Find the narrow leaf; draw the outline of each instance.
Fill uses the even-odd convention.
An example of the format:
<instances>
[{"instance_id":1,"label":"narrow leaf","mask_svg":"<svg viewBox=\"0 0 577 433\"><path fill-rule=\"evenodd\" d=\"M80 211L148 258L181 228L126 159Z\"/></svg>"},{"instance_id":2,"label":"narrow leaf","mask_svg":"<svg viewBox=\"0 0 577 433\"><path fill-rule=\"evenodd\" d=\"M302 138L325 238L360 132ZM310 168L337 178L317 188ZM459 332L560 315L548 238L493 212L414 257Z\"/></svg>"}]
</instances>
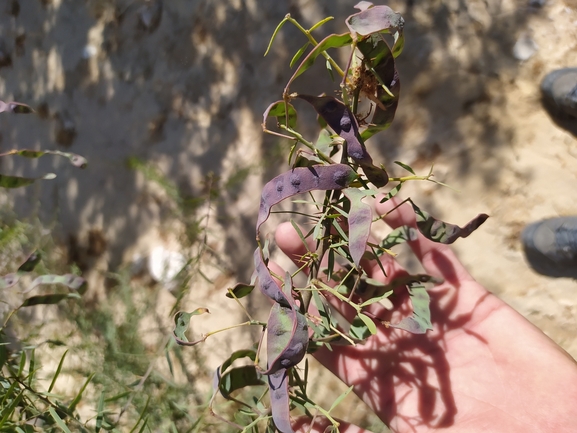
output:
<instances>
[{"instance_id":1,"label":"narrow leaf","mask_svg":"<svg viewBox=\"0 0 577 433\"><path fill-rule=\"evenodd\" d=\"M81 297L76 293L70 293L66 294L52 294L33 296L27 299L22 303L21 307L24 307L38 305L49 305L56 304L65 299L78 299Z\"/></svg>"},{"instance_id":2,"label":"narrow leaf","mask_svg":"<svg viewBox=\"0 0 577 433\"><path fill-rule=\"evenodd\" d=\"M279 23L275 29L264 54L265 57L271 49L273 42L277 35L280 30L283 26L288 20L289 16L285 16L285 18Z\"/></svg>"},{"instance_id":3,"label":"narrow leaf","mask_svg":"<svg viewBox=\"0 0 577 433\"><path fill-rule=\"evenodd\" d=\"M464 238L468 236L487 220L489 216L485 214L480 214L463 227L441 221L436 219L426 212L419 208L411 201L416 217L417 223L417 227L424 236L433 241L439 243L450 244L459 238Z\"/></svg>"},{"instance_id":4,"label":"narrow leaf","mask_svg":"<svg viewBox=\"0 0 577 433\"><path fill-rule=\"evenodd\" d=\"M360 190L353 188L345 188L342 193L350 200L350 206L349 215L347 220L349 229L349 250L355 266L359 267L362 258L364 254L371 231L372 217L372 210L370 205L362 202L365 196Z\"/></svg>"},{"instance_id":5,"label":"narrow leaf","mask_svg":"<svg viewBox=\"0 0 577 433\"><path fill-rule=\"evenodd\" d=\"M87 165L87 159L77 154L72 153L68 152L64 152L57 150L34 150L22 149L20 150L12 150L2 154L0 156L16 155L28 158L39 158L47 154L54 155L62 156L70 160L71 163L75 166L84 169Z\"/></svg>"},{"instance_id":6,"label":"narrow leaf","mask_svg":"<svg viewBox=\"0 0 577 433\"><path fill-rule=\"evenodd\" d=\"M328 36L321 41L319 43L303 60L287 84L285 89L288 89L293 81L313 65L317 57L330 48L339 48L352 44L352 39L350 33L346 33L341 35L333 34Z\"/></svg>"},{"instance_id":7,"label":"narrow leaf","mask_svg":"<svg viewBox=\"0 0 577 433\"><path fill-rule=\"evenodd\" d=\"M41 260L41 255L39 251L35 251L27 258L25 262L21 265L20 266L17 271L19 273L24 273L31 272Z\"/></svg>"},{"instance_id":8,"label":"narrow leaf","mask_svg":"<svg viewBox=\"0 0 577 433\"><path fill-rule=\"evenodd\" d=\"M102 427L102 425L104 418L104 392L101 392L98 403L96 421L95 429L95 433L99 433Z\"/></svg>"},{"instance_id":9,"label":"narrow leaf","mask_svg":"<svg viewBox=\"0 0 577 433\"><path fill-rule=\"evenodd\" d=\"M291 60L290 64L290 68L292 68L295 63L299 60L302 55L306 50L310 44L310 42L306 42L295 54Z\"/></svg>"},{"instance_id":10,"label":"narrow leaf","mask_svg":"<svg viewBox=\"0 0 577 433\"><path fill-rule=\"evenodd\" d=\"M329 413L335 409L350 393L353 390L354 386L355 385L351 385L348 389L339 396L333 403L328 411Z\"/></svg>"},{"instance_id":11,"label":"narrow leaf","mask_svg":"<svg viewBox=\"0 0 577 433\"><path fill-rule=\"evenodd\" d=\"M9 188L17 188L30 185L31 184L38 180L49 180L53 179L57 176L53 173L49 173L39 178L29 178L16 176L4 175L0 174L0 187Z\"/></svg>"},{"instance_id":12,"label":"narrow leaf","mask_svg":"<svg viewBox=\"0 0 577 433\"><path fill-rule=\"evenodd\" d=\"M416 174L414 170L409 166L408 165L403 163L399 161L394 161L394 163L398 165L404 169L408 171L412 174L414 175Z\"/></svg>"},{"instance_id":13,"label":"narrow leaf","mask_svg":"<svg viewBox=\"0 0 577 433\"><path fill-rule=\"evenodd\" d=\"M312 26L308 31L309 32L311 32L315 30L326 23L334 19L334 17L330 16L321 20Z\"/></svg>"},{"instance_id":14,"label":"narrow leaf","mask_svg":"<svg viewBox=\"0 0 577 433\"><path fill-rule=\"evenodd\" d=\"M430 319L430 310L429 306L430 302L430 298L424 286L420 283L413 283L408 286L408 289L411 302L413 306L413 316L402 319L399 323L388 325L391 327L405 330L411 333L418 334L423 334L428 330L433 329Z\"/></svg>"},{"instance_id":15,"label":"narrow leaf","mask_svg":"<svg viewBox=\"0 0 577 433\"><path fill-rule=\"evenodd\" d=\"M225 296L232 299L235 298L239 299L249 295L253 290L255 286L243 283L237 283L233 288L229 288Z\"/></svg>"},{"instance_id":16,"label":"narrow leaf","mask_svg":"<svg viewBox=\"0 0 577 433\"><path fill-rule=\"evenodd\" d=\"M51 392L62 369L63 363L65 359L68 352L68 350L66 350L60 360L49 387L48 390L49 394Z\"/></svg>"},{"instance_id":17,"label":"narrow leaf","mask_svg":"<svg viewBox=\"0 0 577 433\"><path fill-rule=\"evenodd\" d=\"M383 251L391 248L397 245L410 241L414 241L418 238L418 234L417 230L409 226L400 226L387 235L379 244L380 251L376 252L378 256L382 255Z\"/></svg>"},{"instance_id":18,"label":"narrow leaf","mask_svg":"<svg viewBox=\"0 0 577 433\"><path fill-rule=\"evenodd\" d=\"M67 426L57 413L53 407L49 407L49 412L52 417L60 429L66 433L71 433L71 432Z\"/></svg>"},{"instance_id":19,"label":"narrow leaf","mask_svg":"<svg viewBox=\"0 0 577 433\"><path fill-rule=\"evenodd\" d=\"M372 335L374 335L377 333L377 329L375 324L373 320L364 314L362 313L358 313L358 316L363 322L367 327L367 328Z\"/></svg>"},{"instance_id":20,"label":"narrow leaf","mask_svg":"<svg viewBox=\"0 0 577 433\"><path fill-rule=\"evenodd\" d=\"M209 310L206 308L198 308L191 313L183 312L177 312L174 318L175 324L175 328L173 332L176 342L180 345L188 346L192 346L204 341L206 340L203 336L198 340L191 342L190 343L185 334L189 326L190 321L193 316L209 313Z\"/></svg>"},{"instance_id":21,"label":"narrow leaf","mask_svg":"<svg viewBox=\"0 0 577 433\"><path fill-rule=\"evenodd\" d=\"M82 396L88 385L92 380L96 373L93 373L89 375L89 376L86 380L74 399L73 400L68 407L68 410L72 413L75 411L76 407L81 400Z\"/></svg>"},{"instance_id":22,"label":"narrow leaf","mask_svg":"<svg viewBox=\"0 0 577 433\"><path fill-rule=\"evenodd\" d=\"M16 102L11 102L7 103L3 101L0 101L0 112L7 112L5 111L12 112L18 114L27 114L35 112L31 107L25 104Z\"/></svg>"}]
</instances>

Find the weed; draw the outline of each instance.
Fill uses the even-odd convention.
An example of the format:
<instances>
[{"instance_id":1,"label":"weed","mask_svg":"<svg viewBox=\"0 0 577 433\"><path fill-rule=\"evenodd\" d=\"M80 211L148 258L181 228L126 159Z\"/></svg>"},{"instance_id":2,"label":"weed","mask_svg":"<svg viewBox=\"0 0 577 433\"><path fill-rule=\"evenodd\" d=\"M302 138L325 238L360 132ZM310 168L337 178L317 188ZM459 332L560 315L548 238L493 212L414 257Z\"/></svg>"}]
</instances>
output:
<instances>
[{"instance_id":1,"label":"weed","mask_svg":"<svg viewBox=\"0 0 577 433\"><path fill-rule=\"evenodd\" d=\"M282 99L269 105L263 116L263 131L292 142L288 155L289 170L269 181L262 189L260 206L255 229L258 246L254 253L254 273L250 284L240 284L228 290L227 296L238 302L256 287L273 303L267 323L255 320L247 313L247 322L197 336L189 341L187 333L190 320L209 311L205 308L176 313L174 334L177 344L197 347L213 334L241 326L256 326L267 332L266 366L259 365L261 341L254 347L233 352L216 371L209 409L222 422L243 432L293 432L290 411L294 409L312 418L322 414L332 425L327 431L339 432L339 424L332 413L352 390L352 386L336 398L330 408L324 408L314 402L310 396L307 354L337 344L360 345L381 329L395 328L416 334L423 334L432 328L426 284L437 284L438 280L428 275L419 274L400 277L386 284L372 279L363 266L366 259L381 264L378 258L400 243L415 239L417 230L432 241L449 244L461 237L466 237L486 220L487 215L479 215L463 227L437 220L408 199L415 213L417 229L406 226L398 228L378 243L371 241L372 209L365 199L379 197L382 203L395 196L407 181L434 181L432 170L426 175L417 175L412 168L400 162L395 162L409 173L403 177L390 177L383 165L375 165L365 141L389 126L394 118L400 91L400 78L395 66L395 58L404 50L403 17L386 6L374 6L368 2L360 2L356 7L361 10L344 20L349 32L329 35L318 41L312 34L333 17L326 18L307 30L288 14L273 32L267 53L279 31L287 22L297 27L306 37L305 45L292 57L291 66L299 64L282 92ZM306 251L297 261L301 266L294 274L277 275L269 264L269 244L259 233L274 206L297 195L307 194L309 198L292 201L300 207L296 213L306 218L307 230L291 221ZM338 97L291 93L290 86L320 58L324 58L329 77L341 76ZM375 315L369 307L375 303L387 300L398 287L404 287L412 305L412 311L399 320L385 320ZM310 140L297 130L297 105L306 102L316 111L321 129L317 141ZM346 324L340 323L329 303L329 298L355 316ZM350 50L349 59L344 67L335 61L327 50L345 47ZM215 404L221 397L236 404L233 418L217 411ZM306 274L306 284L296 285L294 277L301 273ZM371 107L366 113L359 111L363 101ZM304 368L296 368L304 360ZM319 83L318 93L324 91Z\"/></svg>"}]
</instances>

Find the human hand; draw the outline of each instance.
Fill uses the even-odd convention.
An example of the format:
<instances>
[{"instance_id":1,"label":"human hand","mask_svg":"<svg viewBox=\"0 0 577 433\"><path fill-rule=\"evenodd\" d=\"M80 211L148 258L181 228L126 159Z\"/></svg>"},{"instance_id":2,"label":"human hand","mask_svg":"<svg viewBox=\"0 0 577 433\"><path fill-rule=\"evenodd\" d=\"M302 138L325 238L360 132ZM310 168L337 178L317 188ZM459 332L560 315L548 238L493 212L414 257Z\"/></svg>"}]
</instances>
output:
<instances>
[{"instance_id":1,"label":"human hand","mask_svg":"<svg viewBox=\"0 0 577 433\"><path fill-rule=\"evenodd\" d=\"M419 238L409 244L429 275L442 278L445 282L428 290L433 330L421 335L411 334L403 330L382 327L361 346L333 346L333 351L323 348L315 353L316 358L346 384L354 386L354 392L395 432L427 432L431 431L464 432L574 432L577 428L577 364L568 354L522 316L475 281L447 245L433 243L419 234ZM279 226L276 232L276 241L282 251L296 263L306 250L291 224L286 223ZM406 273L391 256L384 255L381 260L386 276L375 261L364 267L370 277L386 282ZM393 228L403 225L416 226L414 213L409 205L403 205L382 219ZM307 420L299 419L295 428L303 432L322 432L330 423L320 419L312 427ZM369 310L379 318L390 319L390 312L378 304L372 304ZM335 302L334 306L347 318L352 319L355 314L351 307ZM397 204L392 200L376 206L376 211L383 216ZM340 428L341 433L355 433L366 431L343 422Z\"/></svg>"}]
</instances>

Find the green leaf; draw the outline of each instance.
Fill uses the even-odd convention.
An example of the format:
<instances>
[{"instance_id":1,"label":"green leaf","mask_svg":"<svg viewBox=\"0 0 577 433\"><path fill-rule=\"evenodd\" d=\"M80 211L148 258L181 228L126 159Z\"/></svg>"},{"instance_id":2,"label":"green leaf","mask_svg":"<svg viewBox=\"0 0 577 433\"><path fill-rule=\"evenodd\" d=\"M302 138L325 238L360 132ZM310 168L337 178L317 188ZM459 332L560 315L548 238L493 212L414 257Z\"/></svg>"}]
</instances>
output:
<instances>
[{"instance_id":1,"label":"green leaf","mask_svg":"<svg viewBox=\"0 0 577 433\"><path fill-rule=\"evenodd\" d=\"M312 26L308 31L309 32L311 32L315 30L326 23L334 19L334 17L330 16L321 20Z\"/></svg>"},{"instance_id":2,"label":"green leaf","mask_svg":"<svg viewBox=\"0 0 577 433\"><path fill-rule=\"evenodd\" d=\"M248 386L254 386L265 385L266 383L263 379L263 375L258 372L255 365L248 365L230 369L224 374L223 374L219 383L219 390L224 398L229 399L232 392Z\"/></svg>"},{"instance_id":3,"label":"green leaf","mask_svg":"<svg viewBox=\"0 0 577 433\"><path fill-rule=\"evenodd\" d=\"M24 396L24 391L20 391L18 395L12 400L8 406L9 407L2 407L2 413L3 417L0 421L0 426L1 428L8 418L12 416L15 410L20 404ZM17 384L13 381L13 385ZM9 390L10 391L12 390L12 386Z\"/></svg>"},{"instance_id":4,"label":"green leaf","mask_svg":"<svg viewBox=\"0 0 577 433\"><path fill-rule=\"evenodd\" d=\"M377 253L377 256L381 256L385 250L390 249L395 246L409 241L413 241L418 238L418 234L417 230L409 226L400 226L387 235L379 244L380 249Z\"/></svg>"},{"instance_id":5,"label":"green leaf","mask_svg":"<svg viewBox=\"0 0 577 433\"><path fill-rule=\"evenodd\" d=\"M480 214L464 226L462 227L436 219L426 212L417 207L413 202L409 200L415 213L417 222L417 227L422 234L429 239L435 242L447 244L451 244L459 238L464 238L468 236L487 220L489 216L485 214Z\"/></svg>"},{"instance_id":6,"label":"green leaf","mask_svg":"<svg viewBox=\"0 0 577 433\"><path fill-rule=\"evenodd\" d=\"M305 58L298 67L286 86L287 89L293 81L313 65L317 57L330 48L339 48L352 44L352 39L349 33L340 35L334 34L328 36L321 41L319 43Z\"/></svg>"},{"instance_id":7,"label":"green leaf","mask_svg":"<svg viewBox=\"0 0 577 433\"><path fill-rule=\"evenodd\" d=\"M266 125L267 120L270 116L276 118L278 124L287 126L287 106L288 108L288 127L292 129L296 128L297 117L297 113L295 109L291 104L281 100L273 103L268 106L263 115L263 125Z\"/></svg>"},{"instance_id":8,"label":"green leaf","mask_svg":"<svg viewBox=\"0 0 577 433\"><path fill-rule=\"evenodd\" d=\"M311 43L310 42L306 42L295 54L292 59L290 63L290 68L292 68L294 64L295 63L299 60L302 55L306 50Z\"/></svg>"},{"instance_id":9,"label":"green leaf","mask_svg":"<svg viewBox=\"0 0 577 433\"><path fill-rule=\"evenodd\" d=\"M175 328L173 332L176 342L180 345L188 346L192 346L204 341L206 340L203 336L198 340L191 342L190 343L185 334L189 326L190 321L193 316L209 313L209 310L206 308L198 308L191 313L183 312L177 312L174 318L175 324Z\"/></svg>"},{"instance_id":10,"label":"green leaf","mask_svg":"<svg viewBox=\"0 0 577 433\"><path fill-rule=\"evenodd\" d=\"M62 369L64 361L68 352L68 350L66 350L60 360L56 370L54 374L48 390L49 394L51 392Z\"/></svg>"},{"instance_id":11,"label":"green leaf","mask_svg":"<svg viewBox=\"0 0 577 433\"><path fill-rule=\"evenodd\" d=\"M37 305L49 305L56 304L65 299L80 299L80 295L76 293L70 293L66 294L53 294L33 296L27 299L22 303L21 307L25 307Z\"/></svg>"},{"instance_id":12,"label":"green leaf","mask_svg":"<svg viewBox=\"0 0 577 433\"><path fill-rule=\"evenodd\" d=\"M27 114L35 112L31 107L25 104L16 102L11 102L7 103L3 101L0 101L0 113L5 111L12 112L18 114Z\"/></svg>"},{"instance_id":13,"label":"green leaf","mask_svg":"<svg viewBox=\"0 0 577 433\"><path fill-rule=\"evenodd\" d=\"M49 407L49 412L52 417L60 429L66 433L71 433L67 426L57 413L53 407Z\"/></svg>"},{"instance_id":14,"label":"green leaf","mask_svg":"<svg viewBox=\"0 0 577 433\"><path fill-rule=\"evenodd\" d=\"M345 188L342 193L350 200L350 206L349 215L347 220L349 229L349 250L354 263L356 267L360 267L360 262L365 252L370 234L372 221L372 210L370 205L362 202L365 197L363 192L355 188Z\"/></svg>"},{"instance_id":15,"label":"green leaf","mask_svg":"<svg viewBox=\"0 0 577 433\"><path fill-rule=\"evenodd\" d=\"M424 286L420 283L413 283L408 286L408 288L410 299L413 306L413 316L404 318L400 322L395 324L392 323L388 326L394 328L402 329L415 334L423 334L428 330L433 329L430 319L430 298Z\"/></svg>"},{"instance_id":16,"label":"green leaf","mask_svg":"<svg viewBox=\"0 0 577 433\"><path fill-rule=\"evenodd\" d=\"M2 342L0 345L0 372L8 359L8 354L7 345L4 341L4 335L0 333L0 337L2 337Z\"/></svg>"},{"instance_id":17,"label":"green leaf","mask_svg":"<svg viewBox=\"0 0 577 433\"><path fill-rule=\"evenodd\" d=\"M139 417L134 426L130 432L131 433L133 433L136 429L140 421L144 419L144 425L141 427L140 432L146 426L148 415L145 416L146 412L147 412L151 396L149 395L148 394L146 402L143 408L140 412L140 413Z\"/></svg>"},{"instance_id":18,"label":"green leaf","mask_svg":"<svg viewBox=\"0 0 577 433\"><path fill-rule=\"evenodd\" d=\"M28 386L31 387L32 385L32 381L36 372L35 369L35 362L36 364L35 357L35 351L34 349L30 351L29 359L28 376Z\"/></svg>"},{"instance_id":19,"label":"green leaf","mask_svg":"<svg viewBox=\"0 0 577 433\"><path fill-rule=\"evenodd\" d=\"M380 203L386 202L392 198L397 195L397 193L401 190L403 183L404 182L401 182L397 185L386 194L380 201Z\"/></svg>"},{"instance_id":20,"label":"green leaf","mask_svg":"<svg viewBox=\"0 0 577 433\"><path fill-rule=\"evenodd\" d=\"M133 391L126 391L105 399L105 403L108 403L117 401L125 397L129 396L132 392Z\"/></svg>"},{"instance_id":21,"label":"green leaf","mask_svg":"<svg viewBox=\"0 0 577 433\"><path fill-rule=\"evenodd\" d=\"M239 299L249 295L253 290L256 286L243 283L237 283L233 288L229 288L225 296L232 299L235 298Z\"/></svg>"},{"instance_id":22,"label":"green leaf","mask_svg":"<svg viewBox=\"0 0 577 433\"><path fill-rule=\"evenodd\" d=\"M74 399L73 400L68 407L68 410L72 413L75 411L76 407L81 400L84 392L96 373L93 373L89 375L89 376Z\"/></svg>"},{"instance_id":23,"label":"green leaf","mask_svg":"<svg viewBox=\"0 0 577 433\"><path fill-rule=\"evenodd\" d=\"M411 174L416 175L415 171L409 166L399 161L394 161L394 163L398 165L404 169L410 172Z\"/></svg>"},{"instance_id":24,"label":"green leaf","mask_svg":"<svg viewBox=\"0 0 577 433\"><path fill-rule=\"evenodd\" d=\"M283 26L288 20L290 16L285 16L285 18L279 23L275 29L264 54L264 56L266 56L272 46L273 42L277 35L280 30Z\"/></svg>"},{"instance_id":25,"label":"green leaf","mask_svg":"<svg viewBox=\"0 0 577 433\"><path fill-rule=\"evenodd\" d=\"M338 397L337 398L333 403L328 411L328 413L329 413L335 409L350 393L353 390L354 386L355 385L352 385Z\"/></svg>"},{"instance_id":26,"label":"green leaf","mask_svg":"<svg viewBox=\"0 0 577 433\"><path fill-rule=\"evenodd\" d=\"M320 132L314 147L321 153L327 155L330 153L333 141L331 134L328 130L323 128Z\"/></svg>"},{"instance_id":27,"label":"green leaf","mask_svg":"<svg viewBox=\"0 0 577 433\"><path fill-rule=\"evenodd\" d=\"M101 392L98 403L96 420L95 429L95 433L99 433L102 427L102 425L104 418L104 392Z\"/></svg>"},{"instance_id":28,"label":"green leaf","mask_svg":"<svg viewBox=\"0 0 577 433\"><path fill-rule=\"evenodd\" d=\"M307 242L305 237L302 232L300 228L296 223L295 221L291 219L290 222L293 227L295 230L307 252L310 252L310 250Z\"/></svg>"},{"instance_id":29,"label":"green leaf","mask_svg":"<svg viewBox=\"0 0 577 433\"><path fill-rule=\"evenodd\" d=\"M251 359L253 362L256 358L256 353L254 350L247 349L243 350L239 350L232 353L229 357L218 369L218 373L223 373L231 366L233 362L237 360L245 357Z\"/></svg>"},{"instance_id":30,"label":"green leaf","mask_svg":"<svg viewBox=\"0 0 577 433\"><path fill-rule=\"evenodd\" d=\"M57 176L53 173L49 173L39 178L29 178L16 176L4 175L0 174L0 187L9 188L17 188L30 185L31 184L38 180L50 180L55 178Z\"/></svg>"},{"instance_id":31,"label":"green leaf","mask_svg":"<svg viewBox=\"0 0 577 433\"><path fill-rule=\"evenodd\" d=\"M396 58L402 53L404 47L405 39L403 32L399 32L395 34L395 41L392 50L393 57Z\"/></svg>"},{"instance_id":32,"label":"green leaf","mask_svg":"<svg viewBox=\"0 0 577 433\"><path fill-rule=\"evenodd\" d=\"M374 335L377 333L377 329L375 324L373 320L364 314L359 312L358 316L363 322L367 327L367 328L372 335Z\"/></svg>"},{"instance_id":33,"label":"green leaf","mask_svg":"<svg viewBox=\"0 0 577 433\"><path fill-rule=\"evenodd\" d=\"M372 335L366 323L357 315L353 320L350 326L349 335L355 339L364 340Z\"/></svg>"},{"instance_id":34,"label":"green leaf","mask_svg":"<svg viewBox=\"0 0 577 433\"><path fill-rule=\"evenodd\" d=\"M41 260L41 255L39 251L35 251L27 258L25 262L21 265L20 266L17 271L19 273L24 273L31 272Z\"/></svg>"},{"instance_id":35,"label":"green leaf","mask_svg":"<svg viewBox=\"0 0 577 433\"><path fill-rule=\"evenodd\" d=\"M57 150L36 150L22 149L20 150L12 150L2 154L0 156L16 155L28 158L39 158L47 154L54 155L62 156L69 159L72 164L77 167L83 169L87 167L87 159L77 154L72 153L68 152L64 152Z\"/></svg>"}]
</instances>

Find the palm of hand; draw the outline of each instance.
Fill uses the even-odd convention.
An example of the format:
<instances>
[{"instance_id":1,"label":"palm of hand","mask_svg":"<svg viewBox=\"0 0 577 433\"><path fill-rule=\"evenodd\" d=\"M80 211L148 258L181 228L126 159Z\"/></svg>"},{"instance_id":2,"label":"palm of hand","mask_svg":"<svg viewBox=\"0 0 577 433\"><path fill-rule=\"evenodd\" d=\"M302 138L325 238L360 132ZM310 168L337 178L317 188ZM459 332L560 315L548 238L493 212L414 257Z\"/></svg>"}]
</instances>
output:
<instances>
[{"instance_id":1,"label":"palm of hand","mask_svg":"<svg viewBox=\"0 0 577 433\"><path fill-rule=\"evenodd\" d=\"M448 247L420 238L410 245L428 273L444 279L444 283L429 290L433 331L423 335L414 335L401 330L379 328L378 333L362 345L333 348L333 352L323 349L316 354L318 360L347 384L354 385L354 390L394 432L456 431L461 432L561 432L577 430L577 365L564 351L524 318L473 280ZM289 257L300 257L303 247L291 227L284 225L277 230L277 243ZM383 280L391 279L404 271L392 258L388 257L382 262L388 277L383 276L380 266L374 264L365 268L372 277ZM402 207L384 219L393 227L408 224L414 225L414 216L410 209ZM374 304L372 313L385 320L388 310ZM357 427L342 423L341 432L360 432ZM384 214L393 206L385 204L376 206L379 214ZM321 421L311 430L322 432L326 424ZM350 318L354 313L346 309L340 311ZM301 426L304 432L310 427Z\"/></svg>"}]
</instances>

